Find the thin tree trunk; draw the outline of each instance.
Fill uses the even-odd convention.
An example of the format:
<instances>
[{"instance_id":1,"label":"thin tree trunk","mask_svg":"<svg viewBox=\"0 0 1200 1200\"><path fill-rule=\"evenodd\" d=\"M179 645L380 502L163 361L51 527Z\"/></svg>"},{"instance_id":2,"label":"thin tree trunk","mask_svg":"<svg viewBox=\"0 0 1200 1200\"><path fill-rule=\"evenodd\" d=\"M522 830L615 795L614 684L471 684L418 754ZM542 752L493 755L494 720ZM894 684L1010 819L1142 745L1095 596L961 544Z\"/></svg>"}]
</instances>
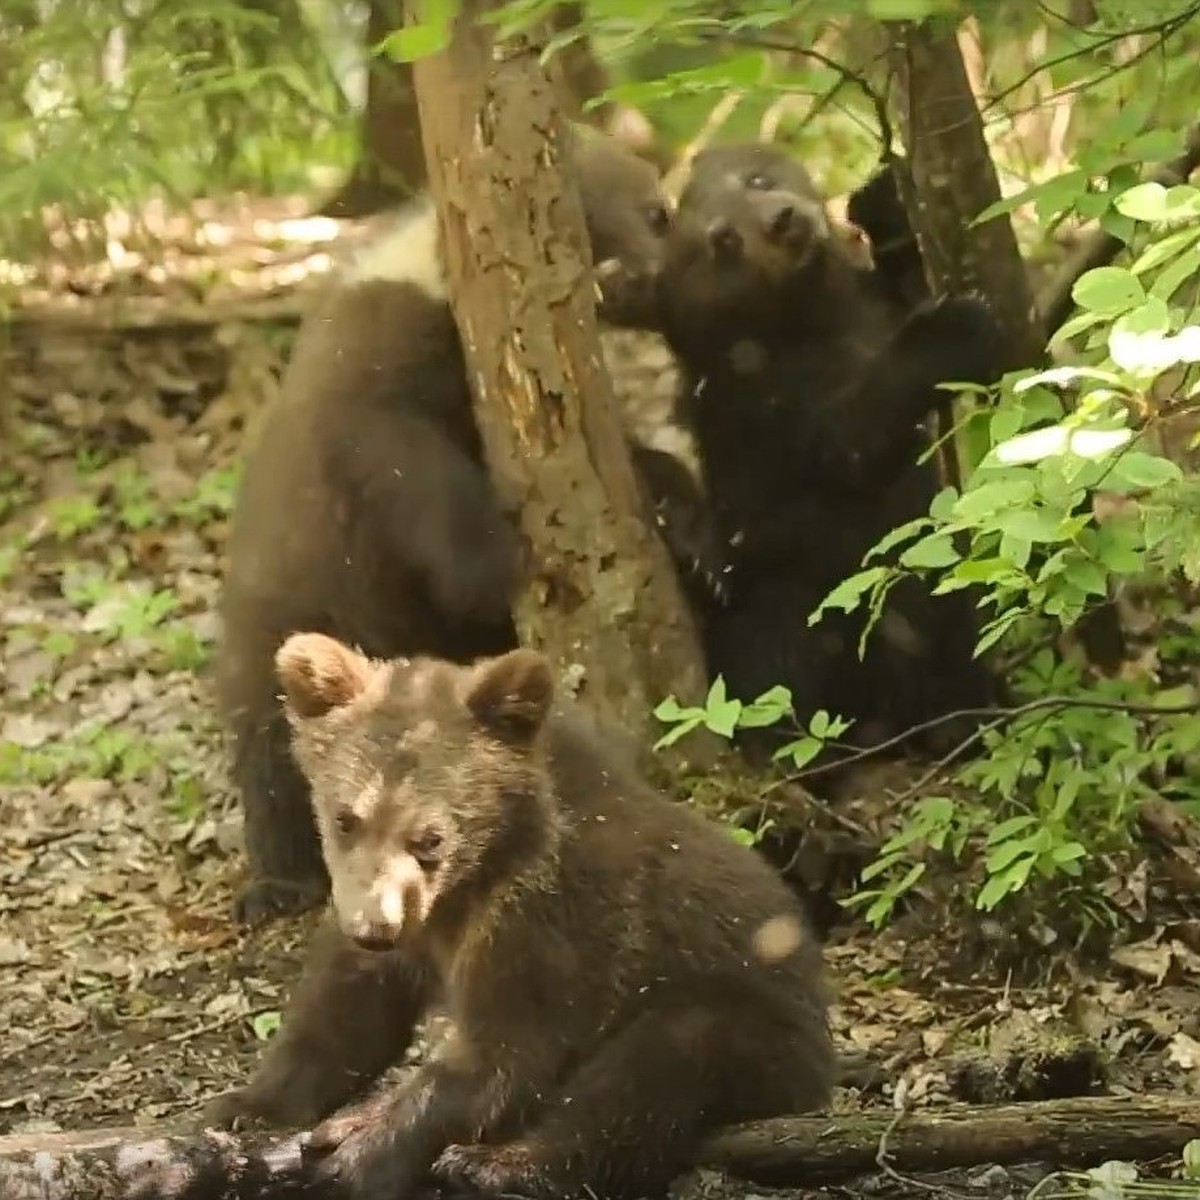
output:
<instances>
[{"instance_id":1,"label":"thin tree trunk","mask_svg":"<svg viewBox=\"0 0 1200 1200\"><path fill-rule=\"evenodd\" d=\"M1036 365L1044 356L1046 336L1008 214L972 227L973 219L1002 195L952 21L932 18L924 22L895 22L892 61L899 79L899 109L908 162L897 169L897 180L920 246L928 282L935 295L976 290L988 300L1004 332L1010 369ZM1075 628L1091 661L1110 671L1124 657L1124 639L1115 607L1102 604L1079 620ZM953 426L952 403L948 396L938 411L939 436L945 436ZM957 459L952 477L957 482Z\"/></svg>"},{"instance_id":2,"label":"thin tree trunk","mask_svg":"<svg viewBox=\"0 0 1200 1200\"><path fill-rule=\"evenodd\" d=\"M1009 217L1005 214L976 227L970 224L979 213L1002 196L952 21L931 19L921 22L895 22L892 56L899 83L898 103L908 170L897 177L920 246L928 281L935 296L976 290L987 299L1004 331L1011 354L1010 367L1033 365L1043 353L1045 342L1028 279Z\"/></svg>"},{"instance_id":3,"label":"thin tree trunk","mask_svg":"<svg viewBox=\"0 0 1200 1200\"><path fill-rule=\"evenodd\" d=\"M322 215L347 218L364 217L403 200L426 186L426 167L420 134L411 63L401 63L370 53L384 37L403 24L403 0L371 0L368 19L367 50L370 55L366 104L361 123L360 156L347 181L321 208ZM570 113L616 135L655 162L660 154L651 126L639 112L607 102L584 115L583 104L609 87L607 75L586 35L562 50L558 56ZM583 5L564 4L553 7L547 22L554 32L563 32L583 23Z\"/></svg>"},{"instance_id":4,"label":"thin tree trunk","mask_svg":"<svg viewBox=\"0 0 1200 1200\"><path fill-rule=\"evenodd\" d=\"M415 63L416 89L432 193L438 202L449 287L467 359L476 412L492 476L519 519L531 558L530 584L518 601L516 619L522 640L550 653L566 678L579 680L592 706L636 735L656 730L650 711L667 692L696 703L707 688L696 635L666 550L649 526L597 339L593 286L580 196L562 170L565 124L557 90L539 64L540 46L528 35L495 44L482 0L465 0L448 49Z\"/></svg>"},{"instance_id":5,"label":"thin tree trunk","mask_svg":"<svg viewBox=\"0 0 1200 1200\"><path fill-rule=\"evenodd\" d=\"M367 44L368 66L367 97L361 123L359 158L346 182L321 208L322 215L343 218L355 218L373 214L414 194L426 184L426 172L410 63L400 63L372 52L379 42L404 23L402 0L371 0L368 18Z\"/></svg>"}]
</instances>

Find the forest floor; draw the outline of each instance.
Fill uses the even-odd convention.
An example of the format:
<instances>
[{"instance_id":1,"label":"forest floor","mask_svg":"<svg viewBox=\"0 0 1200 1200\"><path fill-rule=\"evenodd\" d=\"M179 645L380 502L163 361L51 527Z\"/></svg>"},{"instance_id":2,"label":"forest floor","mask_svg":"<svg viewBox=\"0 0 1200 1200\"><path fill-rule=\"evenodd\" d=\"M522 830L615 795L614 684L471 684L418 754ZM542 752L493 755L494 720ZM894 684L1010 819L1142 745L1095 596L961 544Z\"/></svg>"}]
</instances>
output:
<instances>
[{"instance_id":1,"label":"forest floor","mask_svg":"<svg viewBox=\"0 0 1200 1200\"><path fill-rule=\"evenodd\" d=\"M0 1133L151 1123L190 1116L204 1098L244 1080L296 975L310 918L245 933L230 923L231 901L241 873L240 826L206 673L217 628L214 612L238 455L256 415L276 391L297 315L326 259L329 222L287 223L298 208L281 203L214 215L208 225L170 224L159 231L166 247L144 257L130 238L114 239L103 263L41 272L22 284L0 371L0 1012ZM1020 987L989 969L945 968L962 957L960 930L925 924L877 936L855 922L834 930L827 952L839 993L833 1020L838 1041L881 1064L874 1086L840 1091L839 1108L885 1102L903 1079L909 1105L1155 1091L1200 1095L1200 941L1194 928L1160 928L1099 970L1045 954L1045 971ZM653 342L618 334L607 346L622 395L639 394L637 423L654 423L672 389L665 351ZM976 1194L1012 1192L1019 1178L982 1172L957 1179Z\"/></svg>"}]
</instances>

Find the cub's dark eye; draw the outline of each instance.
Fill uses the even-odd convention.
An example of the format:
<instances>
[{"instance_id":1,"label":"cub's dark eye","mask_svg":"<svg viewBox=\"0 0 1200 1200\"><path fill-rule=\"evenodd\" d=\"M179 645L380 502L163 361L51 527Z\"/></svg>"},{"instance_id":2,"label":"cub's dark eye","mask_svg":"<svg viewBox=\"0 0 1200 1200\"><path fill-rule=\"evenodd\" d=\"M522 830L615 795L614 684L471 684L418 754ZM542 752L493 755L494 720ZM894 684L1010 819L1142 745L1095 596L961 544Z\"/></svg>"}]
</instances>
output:
<instances>
[{"instance_id":1,"label":"cub's dark eye","mask_svg":"<svg viewBox=\"0 0 1200 1200\"><path fill-rule=\"evenodd\" d=\"M443 839L442 834L433 828L422 832L410 840L409 851L421 867L428 869L432 869L440 863L442 855Z\"/></svg>"},{"instance_id":2,"label":"cub's dark eye","mask_svg":"<svg viewBox=\"0 0 1200 1200\"><path fill-rule=\"evenodd\" d=\"M745 181L748 188L755 190L769 190L772 186L772 182L769 176L761 172L754 172L747 176Z\"/></svg>"},{"instance_id":3,"label":"cub's dark eye","mask_svg":"<svg viewBox=\"0 0 1200 1200\"><path fill-rule=\"evenodd\" d=\"M661 204L652 207L648 213L648 220L651 231L658 236L664 235L670 230L671 222L671 216L666 206Z\"/></svg>"},{"instance_id":4,"label":"cub's dark eye","mask_svg":"<svg viewBox=\"0 0 1200 1200\"><path fill-rule=\"evenodd\" d=\"M361 826L361 818L349 807L340 808L335 817L335 823L338 833L344 837L352 837Z\"/></svg>"}]
</instances>

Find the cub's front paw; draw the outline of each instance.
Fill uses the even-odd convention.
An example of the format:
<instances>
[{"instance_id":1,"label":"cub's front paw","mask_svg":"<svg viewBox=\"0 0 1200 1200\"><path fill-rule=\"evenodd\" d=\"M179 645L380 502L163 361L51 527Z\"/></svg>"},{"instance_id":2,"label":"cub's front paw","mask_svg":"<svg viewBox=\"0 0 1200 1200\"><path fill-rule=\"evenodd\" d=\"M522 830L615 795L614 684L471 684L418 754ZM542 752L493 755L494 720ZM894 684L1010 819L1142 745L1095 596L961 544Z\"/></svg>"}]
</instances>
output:
<instances>
[{"instance_id":1,"label":"cub's front paw","mask_svg":"<svg viewBox=\"0 0 1200 1200\"><path fill-rule=\"evenodd\" d=\"M196 1127L206 1130L238 1130L263 1127L272 1125L269 1115L265 1113L248 1088L239 1088L221 1094L209 1100L202 1109Z\"/></svg>"},{"instance_id":2,"label":"cub's front paw","mask_svg":"<svg viewBox=\"0 0 1200 1200\"><path fill-rule=\"evenodd\" d=\"M528 1141L516 1140L498 1145L450 1145L439 1157L433 1167L433 1176L444 1185L495 1194L518 1195L539 1199L568 1194L563 1189L556 1187L548 1177L535 1146Z\"/></svg>"},{"instance_id":3,"label":"cub's front paw","mask_svg":"<svg viewBox=\"0 0 1200 1200\"><path fill-rule=\"evenodd\" d=\"M993 311L981 295L969 294L944 298L913 315L908 332L926 351L935 352L943 369L945 379L973 382L989 382L1002 371L1003 335Z\"/></svg>"},{"instance_id":4,"label":"cub's front paw","mask_svg":"<svg viewBox=\"0 0 1200 1200\"><path fill-rule=\"evenodd\" d=\"M321 905L329 893L329 884L326 878L312 878L295 882L279 880L262 879L251 882L242 890L235 900L233 917L236 923L252 928L272 920L296 916Z\"/></svg>"},{"instance_id":5,"label":"cub's front paw","mask_svg":"<svg viewBox=\"0 0 1200 1200\"><path fill-rule=\"evenodd\" d=\"M597 313L602 320L613 326L656 331L661 325L658 272L652 268L632 269L617 258L608 258L595 266L594 275L597 297Z\"/></svg>"},{"instance_id":6,"label":"cub's front paw","mask_svg":"<svg viewBox=\"0 0 1200 1200\"><path fill-rule=\"evenodd\" d=\"M314 1130L304 1146L304 1155L313 1189L318 1195L342 1197L346 1200L374 1200L378 1197L402 1199L419 1183L428 1165L417 1162L405 1137L405 1131L394 1118L392 1100L386 1096L378 1096L344 1109L324 1121Z\"/></svg>"},{"instance_id":7,"label":"cub's front paw","mask_svg":"<svg viewBox=\"0 0 1200 1200\"><path fill-rule=\"evenodd\" d=\"M375 1127L382 1127L393 1104L392 1098L386 1093L381 1092L365 1099L345 1106L322 1121L312 1130L307 1145L308 1151L314 1155L325 1155L335 1150L349 1138Z\"/></svg>"}]
</instances>

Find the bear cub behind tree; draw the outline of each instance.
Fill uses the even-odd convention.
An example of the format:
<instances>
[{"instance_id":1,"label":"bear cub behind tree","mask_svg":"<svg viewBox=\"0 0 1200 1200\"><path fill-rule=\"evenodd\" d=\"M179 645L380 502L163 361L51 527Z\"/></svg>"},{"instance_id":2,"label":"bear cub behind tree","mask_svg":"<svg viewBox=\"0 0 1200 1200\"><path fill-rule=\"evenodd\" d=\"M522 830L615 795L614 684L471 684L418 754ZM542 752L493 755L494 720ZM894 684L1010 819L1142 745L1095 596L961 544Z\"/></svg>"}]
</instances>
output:
<instances>
[{"instance_id":1,"label":"bear cub behind tree","mask_svg":"<svg viewBox=\"0 0 1200 1200\"><path fill-rule=\"evenodd\" d=\"M834 1070L821 951L796 900L765 860L701 816L651 790L583 715L554 705L552 669L546 657L524 648L465 667L439 660L372 661L325 635L290 637L276 657L297 759L308 778L332 885L334 917L260 1069L246 1089L216 1098L207 1119L220 1126L245 1116L305 1127L363 1090L404 1052L416 1019L432 1001L445 1004L454 1032L406 1082L331 1117L312 1134L316 1178L352 1200L407 1196L423 1180L556 1200L585 1192L626 1199L654 1193L689 1166L702 1139L719 1125L818 1108L828 1102Z\"/></svg>"},{"instance_id":2,"label":"bear cub behind tree","mask_svg":"<svg viewBox=\"0 0 1200 1200\"><path fill-rule=\"evenodd\" d=\"M292 760L274 681L273 654L288 633L309 628L331 633L377 656L430 653L464 662L517 644L509 607L520 576L520 545L484 467L458 331L447 299L435 208L427 198L391 218L391 228L367 244L331 282L301 327L280 391L252 445L234 515L221 607L223 630L217 665L219 704L232 735L234 778L242 799L250 881L237 900L237 917L248 923L313 907L329 888L303 778ZM670 219L654 168L602 135L574 130L568 140L569 163L578 176L594 255L607 263L606 292L618 317L636 307L638 290L621 282L653 270ZM634 444L634 459L677 562L710 560L701 494L685 466L666 453Z\"/></svg>"},{"instance_id":3,"label":"bear cub behind tree","mask_svg":"<svg viewBox=\"0 0 1200 1200\"><path fill-rule=\"evenodd\" d=\"M806 618L836 584L861 569L863 556L889 529L925 514L939 486L935 465L916 462L928 442L921 422L935 406L939 381L991 382L997 375L999 342L996 325L981 300L958 297L904 311L828 217L821 195L803 167L775 147L737 143L705 149L694 160L666 245L657 301L659 324L682 367L681 415L696 437L721 551L726 559L726 597L704 606L705 643L710 675L723 674L731 695L750 701L777 683L790 687L797 716L804 723L821 708L856 720L845 741L869 746L947 712L995 703L993 678L972 656L977 631L972 598L960 592L936 599L913 577L893 588L861 662L857 654L864 614L830 613L811 629ZM938 751L966 735L963 725L936 728L917 743ZM777 745L780 735L768 729L748 735L751 748Z\"/></svg>"}]
</instances>

